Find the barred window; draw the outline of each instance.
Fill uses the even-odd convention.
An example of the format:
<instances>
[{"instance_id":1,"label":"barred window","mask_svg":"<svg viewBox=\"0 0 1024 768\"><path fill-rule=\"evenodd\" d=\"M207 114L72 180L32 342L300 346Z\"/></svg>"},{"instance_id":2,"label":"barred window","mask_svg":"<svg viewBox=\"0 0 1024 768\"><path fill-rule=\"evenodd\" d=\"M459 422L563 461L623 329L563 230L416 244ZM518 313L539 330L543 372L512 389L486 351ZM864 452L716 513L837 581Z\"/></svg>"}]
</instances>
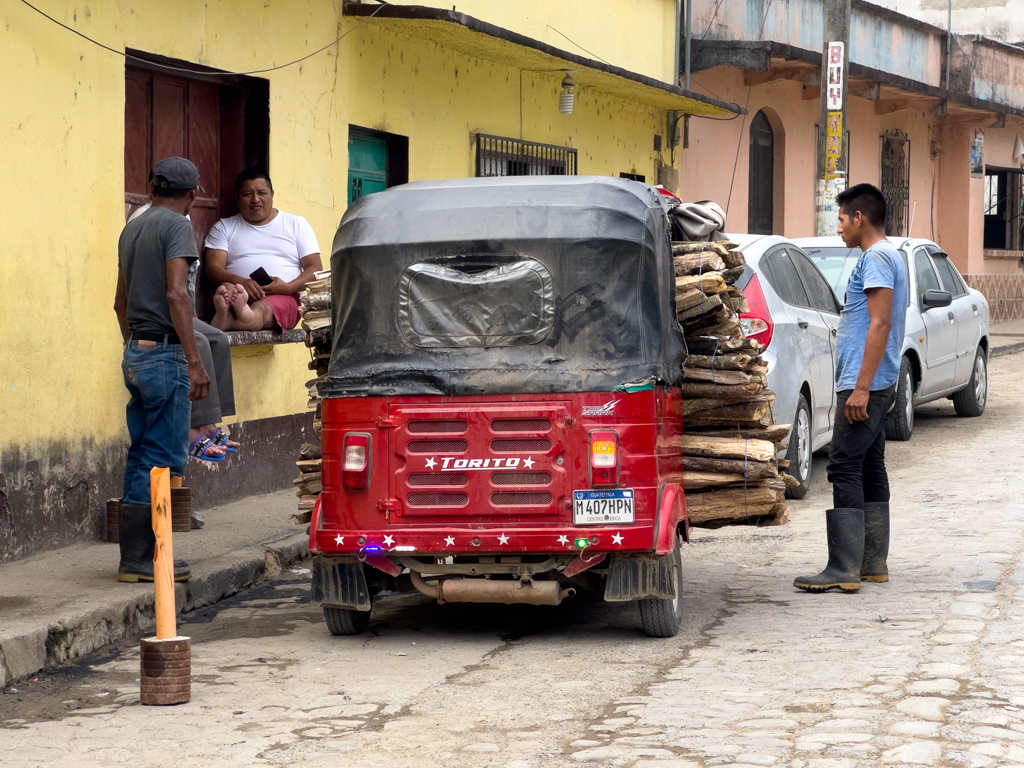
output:
<instances>
[{"instance_id":1,"label":"barred window","mask_svg":"<svg viewBox=\"0 0 1024 768\"><path fill-rule=\"evenodd\" d=\"M476 173L477 177L507 176L577 175L577 149L482 134L477 134Z\"/></svg>"}]
</instances>

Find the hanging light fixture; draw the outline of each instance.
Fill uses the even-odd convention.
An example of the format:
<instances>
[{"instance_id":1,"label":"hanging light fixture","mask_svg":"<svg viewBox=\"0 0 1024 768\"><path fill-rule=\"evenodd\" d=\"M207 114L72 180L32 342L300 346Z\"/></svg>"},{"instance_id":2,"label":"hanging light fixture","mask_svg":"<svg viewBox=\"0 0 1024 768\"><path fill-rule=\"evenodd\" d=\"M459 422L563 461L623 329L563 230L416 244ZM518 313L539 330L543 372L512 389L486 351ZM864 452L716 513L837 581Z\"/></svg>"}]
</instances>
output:
<instances>
[{"instance_id":1,"label":"hanging light fixture","mask_svg":"<svg viewBox=\"0 0 1024 768\"><path fill-rule=\"evenodd\" d=\"M562 81L561 85L562 89L559 98L558 111L562 114L571 114L573 109L574 101L574 82L572 76L577 70L563 70L566 74Z\"/></svg>"}]
</instances>

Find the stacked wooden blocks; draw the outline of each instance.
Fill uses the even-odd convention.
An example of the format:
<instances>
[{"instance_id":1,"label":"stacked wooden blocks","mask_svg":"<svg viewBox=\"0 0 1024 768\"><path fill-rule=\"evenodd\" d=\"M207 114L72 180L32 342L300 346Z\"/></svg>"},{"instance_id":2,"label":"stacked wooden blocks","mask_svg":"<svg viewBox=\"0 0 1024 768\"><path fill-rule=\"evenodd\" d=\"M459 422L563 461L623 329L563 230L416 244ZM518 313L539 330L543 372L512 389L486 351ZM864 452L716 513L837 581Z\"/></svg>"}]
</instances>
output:
<instances>
[{"instance_id":1,"label":"stacked wooden blocks","mask_svg":"<svg viewBox=\"0 0 1024 768\"><path fill-rule=\"evenodd\" d=\"M301 326L307 333L306 344L311 350L309 369L315 372L316 377L306 382L309 398L306 406L315 412L313 424L316 441L301 446L299 459L296 463L300 473L293 482L299 499L298 512L294 517L298 523L305 524L310 521L313 508L322 489L321 470L322 455L321 438L322 433L320 399L316 386L326 375L331 353L330 270L315 273L315 280L308 283L301 297L300 311L302 319Z\"/></svg>"},{"instance_id":2,"label":"stacked wooden blocks","mask_svg":"<svg viewBox=\"0 0 1024 768\"><path fill-rule=\"evenodd\" d=\"M683 453L683 482L691 524L709 528L739 521L781 524L789 518L784 496L786 487L797 484L795 479L780 471L786 464L775 459L789 435L789 425L775 425L772 407L775 395L767 386L767 367L761 355L761 343L744 335L738 315L747 311L746 299L734 284L743 273L745 261L733 242L673 242L677 315L687 343L688 356L684 362L682 392L683 437L672 441L670 447Z\"/></svg>"}]
</instances>

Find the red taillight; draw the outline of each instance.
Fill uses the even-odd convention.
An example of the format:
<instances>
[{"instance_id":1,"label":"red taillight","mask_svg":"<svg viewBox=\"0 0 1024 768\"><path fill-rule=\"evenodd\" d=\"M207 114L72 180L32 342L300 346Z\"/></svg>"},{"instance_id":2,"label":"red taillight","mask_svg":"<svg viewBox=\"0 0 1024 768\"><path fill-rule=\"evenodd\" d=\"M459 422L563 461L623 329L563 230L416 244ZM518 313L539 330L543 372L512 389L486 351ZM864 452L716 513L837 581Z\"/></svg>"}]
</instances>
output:
<instances>
[{"instance_id":1,"label":"red taillight","mask_svg":"<svg viewBox=\"0 0 1024 768\"><path fill-rule=\"evenodd\" d=\"M610 430L595 430L590 433L590 455L591 485L617 485L619 478L618 441L617 432Z\"/></svg>"},{"instance_id":2,"label":"red taillight","mask_svg":"<svg viewBox=\"0 0 1024 768\"><path fill-rule=\"evenodd\" d=\"M758 275L754 274L743 291L748 307L748 311L740 315L742 328L746 336L759 342L767 349L773 334L773 323Z\"/></svg>"},{"instance_id":3,"label":"red taillight","mask_svg":"<svg viewBox=\"0 0 1024 768\"><path fill-rule=\"evenodd\" d=\"M364 490L369 488L371 471L371 438L369 434L363 433L349 433L344 436L342 456L343 486L347 489Z\"/></svg>"}]
</instances>

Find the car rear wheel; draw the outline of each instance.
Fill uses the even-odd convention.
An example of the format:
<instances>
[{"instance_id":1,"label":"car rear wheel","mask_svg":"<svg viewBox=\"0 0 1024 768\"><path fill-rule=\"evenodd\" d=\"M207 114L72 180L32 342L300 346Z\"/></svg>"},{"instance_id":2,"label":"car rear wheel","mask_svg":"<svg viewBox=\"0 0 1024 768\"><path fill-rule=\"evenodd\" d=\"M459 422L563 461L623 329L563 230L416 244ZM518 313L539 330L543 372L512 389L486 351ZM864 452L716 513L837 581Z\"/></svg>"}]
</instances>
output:
<instances>
[{"instance_id":1,"label":"car rear wheel","mask_svg":"<svg viewBox=\"0 0 1024 768\"><path fill-rule=\"evenodd\" d=\"M903 357L901 364L900 375L897 386L895 404L885 419L885 430L887 439L902 441L910 440L913 432L914 424L914 412L913 401L914 391L912 367L909 358Z\"/></svg>"},{"instance_id":2,"label":"car rear wheel","mask_svg":"<svg viewBox=\"0 0 1024 768\"><path fill-rule=\"evenodd\" d=\"M790 498L801 499L807 494L811 477L812 459L811 427L812 423L810 407L805 394L800 394L795 415L786 457L789 462L788 471L798 482L797 486L786 489L786 496Z\"/></svg>"},{"instance_id":3,"label":"car rear wheel","mask_svg":"<svg viewBox=\"0 0 1024 768\"><path fill-rule=\"evenodd\" d=\"M675 598L670 600L653 598L638 600L643 630L647 636L663 638L672 637L677 634L681 626L683 612L681 596L683 588L681 546L677 538L675 549L667 556L671 561L675 591Z\"/></svg>"},{"instance_id":4,"label":"car rear wheel","mask_svg":"<svg viewBox=\"0 0 1024 768\"><path fill-rule=\"evenodd\" d=\"M984 350L979 348L976 353L974 366L971 377L966 387L953 395L953 402L956 413L960 416L974 417L982 415L985 409L987 397L987 361Z\"/></svg>"},{"instance_id":5,"label":"car rear wheel","mask_svg":"<svg viewBox=\"0 0 1024 768\"><path fill-rule=\"evenodd\" d=\"M331 634L337 636L346 636L360 634L368 628L370 619L370 611L359 611L332 606L323 605L323 612L326 624Z\"/></svg>"}]
</instances>

